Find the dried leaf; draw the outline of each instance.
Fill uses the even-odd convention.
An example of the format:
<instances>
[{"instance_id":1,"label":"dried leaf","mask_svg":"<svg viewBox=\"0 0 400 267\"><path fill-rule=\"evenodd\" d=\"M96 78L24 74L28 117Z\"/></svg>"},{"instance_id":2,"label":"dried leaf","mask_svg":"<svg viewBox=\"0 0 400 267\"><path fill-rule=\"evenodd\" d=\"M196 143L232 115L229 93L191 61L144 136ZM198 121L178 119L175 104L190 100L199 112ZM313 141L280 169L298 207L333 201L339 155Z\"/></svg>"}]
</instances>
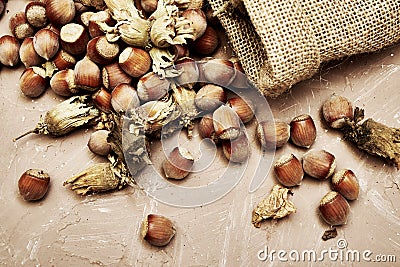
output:
<instances>
[{"instance_id":1,"label":"dried leaf","mask_svg":"<svg viewBox=\"0 0 400 267\"><path fill-rule=\"evenodd\" d=\"M284 217L296 211L296 208L292 202L288 200L288 193L290 193L290 190L281 186L277 184L273 188L269 196L261 201L253 211L252 223L256 228L260 227L260 221L270 218L275 219L279 219Z\"/></svg>"}]
</instances>

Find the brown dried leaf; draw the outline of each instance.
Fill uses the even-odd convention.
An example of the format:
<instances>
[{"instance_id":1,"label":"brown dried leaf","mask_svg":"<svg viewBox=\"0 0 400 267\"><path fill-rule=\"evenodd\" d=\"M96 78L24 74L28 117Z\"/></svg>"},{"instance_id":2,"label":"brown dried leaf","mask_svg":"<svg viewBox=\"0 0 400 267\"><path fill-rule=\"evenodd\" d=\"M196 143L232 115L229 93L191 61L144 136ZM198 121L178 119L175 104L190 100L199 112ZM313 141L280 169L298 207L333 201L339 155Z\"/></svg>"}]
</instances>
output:
<instances>
[{"instance_id":1,"label":"brown dried leaf","mask_svg":"<svg viewBox=\"0 0 400 267\"><path fill-rule=\"evenodd\" d=\"M279 219L284 217L296 211L296 208L292 202L288 200L288 193L291 193L289 189L283 187L277 184L273 188L269 196L261 201L253 211L252 222L253 225L258 228L260 227L260 221L270 218L275 219Z\"/></svg>"}]
</instances>

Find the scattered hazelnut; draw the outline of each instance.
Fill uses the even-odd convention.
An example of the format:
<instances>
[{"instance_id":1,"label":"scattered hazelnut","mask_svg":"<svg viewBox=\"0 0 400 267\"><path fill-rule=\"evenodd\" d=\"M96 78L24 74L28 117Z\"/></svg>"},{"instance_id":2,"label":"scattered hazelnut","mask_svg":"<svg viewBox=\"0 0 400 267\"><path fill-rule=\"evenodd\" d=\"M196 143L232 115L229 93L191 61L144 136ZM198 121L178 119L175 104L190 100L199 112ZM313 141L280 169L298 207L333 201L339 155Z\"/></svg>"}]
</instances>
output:
<instances>
[{"instance_id":1,"label":"scattered hazelnut","mask_svg":"<svg viewBox=\"0 0 400 267\"><path fill-rule=\"evenodd\" d=\"M274 171L277 178L280 183L285 186L290 187L300 185L302 180L304 176L304 172L300 160L292 154L288 155L284 155L275 162L274 167Z\"/></svg>"},{"instance_id":2,"label":"scattered hazelnut","mask_svg":"<svg viewBox=\"0 0 400 267\"><path fill-rule=\"evenodd\" d=\"M336 160L334 155L324 150L311 150L303 155L303 168L304 172L315 179L324 180L332 175L336 167Z\"/></svg>"},{"instance_id":3,"label":"scattered hazelnut","mask_svg":"<svg viewBox=\"0 0 400 267\"><path fill-rule=\"evenodd\" d=\"M189 174L194 162L194 159L191 153L186 149L182 147L175 147L168 156L163 162L162 167L167 178L176 179L183 179Z\"/></svg>"},{"instance_id":4,"label":"scattered hazelnut","mask_svg":"<svg viewBox=\"0 0 400 267\"><path fill-rule=\"evenodd\" d=\"M350 200L354 200L358 198L359 192L359 185L358 180L354 172L348 169L344 169L335 173L332 178L332 185L334 190L338 192L342 195L347 199Z\"/></svg>"},{"instance_id":5,"label":"scattered hazelnut","mask_svg":"<svg viewBox=\"0 0 400 267\"><path fill-rule=\"evenodd\" d=\"M351 102L346 98L341 96L333 95L323 104L322 109L323 117L330 127L335 128L342 128L345 124L346 119L353 120L353 110Z\"/></svg>"},{"instance_id":6,"label":"scattered hazelnut","mask_svg":"<svg viewBox=\"0 0 400 267\"><path fill-rule=\"evenodd\" d=\"M290 126L285 122L277 120L273 121L267 120L269 121L262 121L258 123L256 131L256 135L257 139L260 143L262 148L269 150L282 147L284 145L288 142L290 135Z\"/></svg>"},{"instance_id":7,"label":"scattered hazelnut","mask_svg":"<svg viewBox=\"0 0 400 267\"><path fill-rule=\"evenodd\" d=\"M42 170L36 169L29 169L22 174L18 182L19 191L24 200L28 201L32 201L42 199L48 190L50 181L50 176Z\"/></svg>"},{"instance_id":8,"label":"scattered hazelnut","mask_svg":"<svg viewBox=\"0 0 400 267\"><path fill-rule=\"evenodd\" d=\"M171 220L163 216L154 214L149 214L146 218L142 223L141 234L143 239L150 243L151 245L158 246L166 246L171 240L174 236L176 232L175 227Z\"/></svg>"},{"instance_id":9,"label":"scattered hazelnut","mask_svg":"<svg viewBox=\"0 0 400 267\"><path fill-rule=\"evenodd\" d=\"M348 215L350 211L350 206L346 199L339 193L334 191L330 191L324 196L320 202L319 209L320 213L322 217L328 224L333 225L341 225L346 224Z\"/></svg>"},{"instance_id":10,"label":"scattered hazelnut","mask_svg":"<svg viewBox=\"0 0 400 267\"><path fill-rule=\"evenodd\" d=\"M298 116L294 118L293 119L290 124L290 138L295 145L302 147L309 148L314 142L316 138L316 128L313 120L311 116L306 114L303 114Z\"/></svg>"}]
</instances>

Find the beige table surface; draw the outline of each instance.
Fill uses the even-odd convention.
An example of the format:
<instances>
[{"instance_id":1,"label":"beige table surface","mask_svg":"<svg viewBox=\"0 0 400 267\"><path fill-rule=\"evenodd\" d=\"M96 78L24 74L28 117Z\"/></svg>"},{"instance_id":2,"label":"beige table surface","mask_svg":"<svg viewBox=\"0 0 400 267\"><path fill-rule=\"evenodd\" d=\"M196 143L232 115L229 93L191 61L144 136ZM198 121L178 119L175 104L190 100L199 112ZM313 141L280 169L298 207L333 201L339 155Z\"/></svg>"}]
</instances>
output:
<instances>
[{"instance_id":1,"label":"beige table surface","mask_svg":"<svg viewBox=\"0 0 400 267\"><path fill-rule=\"evenodd\" d=\"M146 195L144 191L127 188L113 193L80 197L62 185L63 181L101 159L90 152L86 145L91 130L80 130L61 138L31 135L13 144L12 138L34 126L40 115L62 100L49 90L38 99L28 99L19 92L18 81L22 68L12 69L2 67L0 71L0 116L1 120L0 191L0 266L88 266L92 265L123 266L283 266L289 265L302 266L378 266L361 258L359 262L334 260L325 255L324 260L317 262L307 260L296 262L289 259L289 253L316 251L318 258L324 250L335 250L344 255L350 251L365 253L372 260L396 255L397 262L386 263L379 266L399 266L400 252L400 172L380 159L366 155L344 141L339 133L326 127L320 119L320 105L333 93L344 95L356 105L366 109L366 116L395 127L400 127L400 46L396 45L378 53L353 57L337 63L324 66L318 75L309 80L295 86L291 92L277 99L268 101L275 117L289 122L294 116L304 113L311 114L316 123L318 135L313 148L323 148L336 155L338 168L351 168L359 178L361 187L360 198L352 203L348 224L338 228L338 237L324 242L320 237L329 227L318 217L317 208L319 200L329 189L329 183L317 181L306 177L300 187L293 189L294 194L291 198L297 207L297 212L280 221L265 221L258 230L251 223L251 212L257 203L267 195L276 181L271 172L266 168L267 178L257 191L249 194L250 175L258 161L251 161L259 152L258 144L252 139L252 154L247 171L236 187L221 199L205 206L194 208L180 208L163 204ZM149 213L164 214L174 221L177 227L177 234L170 244L163 248L152 247L139 238L140 221ZM52 182L48 193L42 201L27 204L18 194L17 183L21 174L28 168L39 168L47 170L51 176ZM216 178L223 168L216 162L203 176L197 175L187 182L188 186L204 185ZM22 9L28 1L12 0L6 5L9 12L5 14L0 22L1 33L8 33L7 21L11 14ZM285 250L288 263L276 258L263 261L258 258L266 255L261 251L266 250ZM276 152L276 156L291 153L301 156L305 151L289 144ZM153 148L154 159L160 157L162 148L156 143ZM250 135L254 132L255 122L248 126ZM345 242L348 247L339 249Z\"/></svg>"}]
</instances>

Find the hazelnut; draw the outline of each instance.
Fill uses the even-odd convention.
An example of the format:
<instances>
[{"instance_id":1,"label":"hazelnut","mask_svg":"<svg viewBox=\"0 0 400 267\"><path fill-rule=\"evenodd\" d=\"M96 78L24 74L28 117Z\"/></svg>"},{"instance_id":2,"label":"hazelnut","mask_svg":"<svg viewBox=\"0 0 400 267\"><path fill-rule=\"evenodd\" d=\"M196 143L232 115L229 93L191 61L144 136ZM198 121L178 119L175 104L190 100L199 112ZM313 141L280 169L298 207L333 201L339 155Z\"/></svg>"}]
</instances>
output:
<instances>
[{"instance_id":1,"label":"hazelnut","mask_svg":"<svg viewBox=\"0 0 400 267\"><path fill-rule=\"evenodd\" d=\"M346 98L341 96L333 95L323 104L322 109L323 116L325 120L329 126L336 129L345 126L345 119L353 120L353 110L351 102Z\"/></svg>"},{"instance_id":2,"label":"hazelnut","mask_svg":"<svg viewBox=\"0 0 400 267\"><path fill-rule=\"evenodd\" d=\"M338 192L342 195L347 199L350 200L354 200L358 198L359 192L359 185L358 180L354 172L348 169L343 169L334 174L332 178L332 185L334 190Z\"/></svg>"},{"instance_id":3,"label":"hazelnut","mask_svg":"<svg viewBox=\"0 0 400 267\"><path fill-rule=\"evenodd\" d=\"M285 186L290 187L300 185L302 180L304 176L304 172L300 160L292 154L288 155L284 155L275 162L274 167L274 171L277 178L280 183Z\"/></svg>"},{"instance_id":4,"label":"hazelnut","mask_svg":"<svg viewBox=\"0 0 400 267\"><path fill-rule=\"evenodd\" d=\"M182 147L175 147L168 156L163 162L162 167L167 178L176 179L183 179L189 174L194 162L194 159L191 153L186 149Z\"/></svg>"},{"instance_id":5,"label":"hazelnut","mask_svg":"<svg viewBox=\"0 0 400 267\"><path fill-rule=\"evenodd\" d=\"M311 116L306 114L305 114L294 117L290 123L290 138L295 145L302 147L309 148L314 142L316 138L316 128L313 120Z\"/></svg>"},{"instance_id":6,"label":"hazelnut","mask_svg":"<svg viewBox=\"0 0 400 267\"><path fill-rule=\"evenodd\" d=\"M256 131L256 135L257 139L260 143L262 148L269 150L282 147L284 145L288 142L290 135L290 126L285 122L277 120L273 121L267 120L269 121L262 121L258 123Z\"/></svg>"},{"instance_id":7,"label":"hazelnut","mask_svg":"<svg viewBox=\"0 0 400 267\"><path fill-rule=\"evenodd\" d=\"M311 150L303 155L303 166L304 172L315 179L324 180L332 175L336 167L336 160L334 155L324 150Z\"/></svg>"},{"instance_id":8,"label":"hazelnut","mask_svg":"<svg viewBox=\"0 0 400 267\"><path fill-rule=\"evenodd\" d=\"M223 105L214 111L213 116L213 121L215 133L218 138L223 140L234 139L240 136L241 132L240 118L232 108L225 105Z\"/></svg>"},{"instance_id":9,"label":"hazelnut","mask_svg":"<svg viewBox=\"0 0 400 267\"><path fill-rule=\"evenodd\" d=\"M328 224L333 225L341 225L346 224L348 215L350 211L350 207L347 201L342 195L335 191L331 191L324 196L320 202L319 209L320 213L322 217Z\"/></svg>"},{"instance_id":10,"label":"hazelnut","mask_svg":"<svg viewBox=\"0 0 400 267\"><path fill-rule=\"evenodd\" d=\"M142 227L141 232L142 238L148 242L152 245L157 246L166 246L171 240L174 236L176 232L175 227L171 220L163 216L154 214L149 214L146 218L142 223Z\"/></svg>"},{"instance_id":11,"label":"hazelnut","mask_svg":"<svg viewBox=\"0 0 400 267\"><path fill-rule=\"evenodd\" d=\"M20 194L24 200L28 201L32 201L42 199L48 190L50 182L50 176L42 170L36 169L29 169L22 174L18 182L18 186Z\"/></svg>"}]
</instances>

